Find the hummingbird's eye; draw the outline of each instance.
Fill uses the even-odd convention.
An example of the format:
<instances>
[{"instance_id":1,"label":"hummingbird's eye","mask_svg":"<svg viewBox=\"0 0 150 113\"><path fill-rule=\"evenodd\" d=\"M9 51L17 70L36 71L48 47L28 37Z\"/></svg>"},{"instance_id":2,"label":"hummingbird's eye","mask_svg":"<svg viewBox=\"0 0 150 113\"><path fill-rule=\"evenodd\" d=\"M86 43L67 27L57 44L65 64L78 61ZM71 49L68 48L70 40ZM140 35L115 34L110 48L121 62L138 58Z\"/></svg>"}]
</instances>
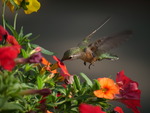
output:
<instances>
[{"instance_id":1,"label":"hummingbird's eye","mask_svg":"<svg viewBox=\"0 0 150 113\"><path fill-rule=\"evenodd\" d=\"M72 56L70 56L69 59L72 59Z\"/></svg>"}]
</instances>

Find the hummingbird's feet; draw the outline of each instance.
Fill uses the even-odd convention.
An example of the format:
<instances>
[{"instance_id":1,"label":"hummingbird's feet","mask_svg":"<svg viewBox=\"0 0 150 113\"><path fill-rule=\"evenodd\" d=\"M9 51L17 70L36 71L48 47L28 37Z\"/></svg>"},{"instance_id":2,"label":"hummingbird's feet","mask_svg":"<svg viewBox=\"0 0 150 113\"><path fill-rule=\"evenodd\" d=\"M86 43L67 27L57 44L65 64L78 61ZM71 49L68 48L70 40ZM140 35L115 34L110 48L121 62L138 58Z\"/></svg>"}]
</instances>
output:
<instances>
[{"instance_id":1,"label":"hummingbird's feet","mask_svg":"<svg viewBox=\"0 0 150 113\"><path fill-rule=\"evenodd\" d=\"M90 70L91 65L95 66L91 63L90 64L88 67Z\"/></svg>"},{"instance_id":2,"label":"hummingbird's feet","mask_svg":"<svg viewBox=\"0 0 150 113\"><path fill-rule=\"evenodd\" d=\"M86 62L84 62L85 67L86 66Z\"/></svg>"}]
</instances>

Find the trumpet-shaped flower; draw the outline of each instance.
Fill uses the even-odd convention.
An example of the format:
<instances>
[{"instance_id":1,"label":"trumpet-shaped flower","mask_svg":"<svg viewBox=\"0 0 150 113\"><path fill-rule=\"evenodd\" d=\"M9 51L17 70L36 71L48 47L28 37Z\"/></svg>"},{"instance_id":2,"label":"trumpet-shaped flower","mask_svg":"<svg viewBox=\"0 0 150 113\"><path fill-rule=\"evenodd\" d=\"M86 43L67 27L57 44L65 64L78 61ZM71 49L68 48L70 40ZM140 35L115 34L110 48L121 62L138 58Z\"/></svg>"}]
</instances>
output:
<instances>
[{"instance_id":1,"label":"trumpet-shaped flower","mask_svg":"<svg viewBox=\"0 0 150 113\"><path fill-rule=\"evenodd\" d=\"M64 63L60 61L62 60L59 59L55 56L52 57L57 61L57 65L61 68L61 75L65 77L67 76L71 76L70 75Z\"/></svg>"},{"instance_id":2,"label":"trumpet-shaped flower","mask_svg":"<svg viewBox=\"0 0 150 113\"><path fill-rule=\"evenodd\" d=\"M79 109L80 113L107 113L103 111L102 111L100 107L101 106L95 106L83 103L81 105L80 103Z\"/></svg>"},{"instance_id":3,"label":"trumpet-shaped flower","mask_svg":"<svg viewBox=\"0 0 150 113\"><path fill-rule=\"evenodd\" d=\"M55 69L53 70L52 71L50 66L52 64L43 57L42 58L42 62L40 62L44 65L45 65L44 71L45 70L49 71L53 73L57 73L57 70Z\"/></svg>"},{"instance_id":4,"label":"trumpet-shaped flower","mask_svg":"<svg viewBox=\"0 0 150 113\"><path fill-rule=\"evenodd\" d=\"M117 76L116 81L120 89L120 91L119 89L120 94L116 95L116 99L121 102L127 105L128 108L131 108L134 113L139 113L141 112L137 109L137 105L139 107L141 107L140 102L140 96L141 92L138 88L138 83L134 81L131 80L131 79L124 75L124 71L122 71L118 73Z\"/></svg>"},{"instance_id":5,"label":"trumpet-shaped flower","mask_svg":"<svg viewBox=\"0 0 150 113\"><path fill-rule=\"evenodd\" d=\"M115 94L119 94L119 88L112 79L108 78L99 78L98 81L101 87L99 90L94 91L94 94L96 97L110 99L114 99Z\"/></svg>"}]
</instances>

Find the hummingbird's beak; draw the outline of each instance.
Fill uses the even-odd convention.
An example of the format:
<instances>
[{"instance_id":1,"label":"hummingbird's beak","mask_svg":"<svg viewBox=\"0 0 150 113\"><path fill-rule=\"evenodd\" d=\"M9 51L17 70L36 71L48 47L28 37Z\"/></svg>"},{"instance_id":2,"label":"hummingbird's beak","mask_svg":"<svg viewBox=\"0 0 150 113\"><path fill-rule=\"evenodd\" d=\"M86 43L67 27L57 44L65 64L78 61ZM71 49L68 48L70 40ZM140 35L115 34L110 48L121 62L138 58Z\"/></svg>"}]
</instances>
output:
<instances>
[{"instance_id":1,"label":"hummingbird's beak","mask_svg":"<svg viewBox=\"0 0 150 113\"><path fill-rule=\"evenodd\" d=\"M62 58L61 61L62 63L64 60L64 58Z\"/></svg>"}]
</instances>

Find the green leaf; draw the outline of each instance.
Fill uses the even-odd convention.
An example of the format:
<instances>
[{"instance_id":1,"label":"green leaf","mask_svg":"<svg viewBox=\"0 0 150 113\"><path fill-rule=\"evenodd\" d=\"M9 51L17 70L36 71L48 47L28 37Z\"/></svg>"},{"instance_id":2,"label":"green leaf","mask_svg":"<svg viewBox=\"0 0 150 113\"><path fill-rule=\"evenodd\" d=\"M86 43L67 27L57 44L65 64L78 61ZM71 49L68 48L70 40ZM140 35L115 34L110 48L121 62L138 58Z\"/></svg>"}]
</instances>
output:
<instances>
[{"instance_id":1,"label":"green leaf","mask_svg":"<svg viewBox=\"0 0 150 113\"><path fill-rule=\"evenodd\" d=\"M30 37L32 34L33 33L30 33L26 34L23 38L23 40Z\"/></svg>"},{"instance_id":2,"label":"green leaf","mask_svg":"<svg viewBox=\"0 0 150 113\"><path fill-rule=\"evenodd\" d=\"M39 47L43 50L41 52L44 54L49 55L53 55L54 53L48 50L47 50L40 46L35 44L31 44L31 46L34 48Z\"/></svg>"},{"instance_id":3,"label":"green leaf","mask_svg":"<svg viewBox=\"0 0 150 113\"><path fill-rule=\"evenodd\" d=\"M14 102L10 102L8 103L9 102L5 103L3 107L2 106L1 110L18 110L22 111L23 109L23 107L21 105Z\"/></svg>"},{"instance_id":4,"label":"green leaf","mask_svg":"<svg viewBox=\"0 0 150 113\"><path fill-rule=\"evenodd\" d=\"M93 88L91 89L95 90L99 90L100 89L100 85L98 81L99 80L94 80Z\"/></svg>"},{"instance_id":5,"label":"green leaf","mask_svg":"<svg viewBox=\"0 0 150 113\"><path fill-rule=\"evenodd\" d=\"M23 36L23 25L20 30L20 32L18 36L20 38L24 37Z\"/></svg>"},{"instance_id":6,"label":"green leaf","mask_svg":"<svg viewBox=\"0 0 150 113\"><path fill-rule=\"evenodd\" d=\"M37 80L38 89L42 89L45 84L44 83L42 79L42 77L41 79L38 75Z\"/></svg>"},{"instance_id":7,"label":"green leaf","mask_svg":"<svg viewBox=\"0 0 150 113\"><path fill-rule=\"evenodd\" d=\"M28 55L24 49L21 49L21 51L23 58L28 58Z\"/></svg>"},{"instance_id":8,"label":"green leaf","mask_svg":"<svg viewBox=\"0 0 150 113\"><path fill-rule=\"evenodd\" d=\"M79 91L81 88L81 86L79 78L77 75L74 75L74 82L76 86L76 87Z\"/></svg>"},{"instance_id":9,"label":"green leaf","mask_svg":"<svg viewBox=\"0 0 150 113\"><path fill-rule=\"evenodd\" d=\"M15 0L9 0L12 5L17 9L19 8L19 4L18 6L14 1Z\"/></svg>"},{"instance_id":10,"label":"green leaf","mask_svg":"<svg viewBox=\"0 0 150 113\"><path fill-rule=\"evenodd\" d=\"M7 103L7 98L2 98L1 96L0 101L0 110L4 105L6 101Z\"/></svg>"},{"instance_id":11,"label":"green leaf","mask_svg":"<svg viewBox=\"0 0 150 113\"><path fill-rule=\"evenodd\" d=\"M80 74L84 79L89 86L92 87L93 83L92 82L84 73L80 73Z\"/></svg>"},{"instance_id":12,"label":"green leaf","mask_svg":"<svg viewBox=\"0 0 150 113\"><path fill-rule=\"evenodd\" d=\"M13 34L15 38L18 38L18 34L14 28L12 27L14 26L9 25L6 21L6 25L8 28Z\"/></svg>"},{"instance_id":13,"label":"green leaf","mask_svg":"<svg viewBox=\"0 0 150 113\"><path fill-rule=\"evenodd\" d=\"M58 91L63 94L66 95L66 89L63 87L56 87L55 90Z\"/></svg>"}]
</instances>

